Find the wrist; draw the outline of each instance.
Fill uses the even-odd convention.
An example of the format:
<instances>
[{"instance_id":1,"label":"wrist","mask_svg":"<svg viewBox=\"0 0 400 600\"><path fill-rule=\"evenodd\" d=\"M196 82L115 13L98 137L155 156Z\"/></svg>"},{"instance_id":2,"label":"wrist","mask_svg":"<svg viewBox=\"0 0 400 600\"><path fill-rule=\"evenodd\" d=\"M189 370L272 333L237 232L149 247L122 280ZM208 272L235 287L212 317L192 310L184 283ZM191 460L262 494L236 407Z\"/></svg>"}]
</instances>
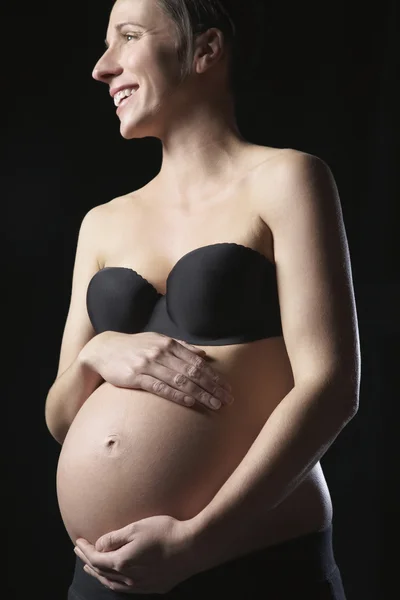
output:
<instances>
[{"instance_id":1,"label":"wrist","mask_svg":"<svg viewBox=\"0 0 400 600\"><path fill-rule=\"evenodd\" d=\"M96 361L99 355L99 343L103 342L105 332L103 332L90 339L80 351L77 357L78 364L82 370L87 371L96 371Z\"/></svg>"},{"instance_id":2,"label":"wrist","mask_svg":"<svg viewBox=\"0 0 400 600\"><path fill-rule=\"evenodd\" d=\"M200 543L203 537L206 530L206 525L205 520L201 512L196 515L190 519L185 522L188 526L193 544Z\"/></svg>"},{"instance_id":3,"label":"wrist","mask_svg":"<svg viewBox=\"0 0 400 600\"><path fill-rule=\"evenodd\" d=\"M79 353L77 357L76 362L78 368L84 381L89 388L89 395L95 391L104 381L103 377L100 373L100 367L98 345L99 340L92 338Z\"/></svg>"},{"instance_id":4,"label":"wrist","mask_svg":"<svg viewBox=\"0 0 400 600\"><path fill-rule=\"evenodd\" d=\"M213 534L213 528L207 522L201 512L194 517L186 521L185 524L189 532L190 542L188 549L190 563L193 567L193 573L198 573L212 568L225 561L220 553L220 547L222 540Z\"/></svg>"}]
</instances>

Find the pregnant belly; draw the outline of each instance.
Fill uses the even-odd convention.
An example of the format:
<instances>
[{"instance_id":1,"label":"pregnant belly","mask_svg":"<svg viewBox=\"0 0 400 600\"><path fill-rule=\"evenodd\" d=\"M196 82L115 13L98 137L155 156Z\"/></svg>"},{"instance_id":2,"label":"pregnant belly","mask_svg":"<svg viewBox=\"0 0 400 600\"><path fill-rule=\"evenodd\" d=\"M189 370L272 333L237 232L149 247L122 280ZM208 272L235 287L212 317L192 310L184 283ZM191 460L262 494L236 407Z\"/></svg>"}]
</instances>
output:
<instances>
[{"instance_id":1,"label":"pregnant belly","mask_svg":"<svg viewBox=\"0 0 400 600\"><path fill-rule=\"evenodd\" d=\"M56 481L60 513L69 536L74 544L77 537L83 537L93 543L104 533L123 527L129 523L156 514L168 514L180 519L189 519L203 509L237 466L264 425L251 416L247 406L237 398L234 404L215 412L201 407L187 408L143 391L118 388L104 382L86 401L75 418L64 441L59 458Z\"/></svg>"}]
</instances>

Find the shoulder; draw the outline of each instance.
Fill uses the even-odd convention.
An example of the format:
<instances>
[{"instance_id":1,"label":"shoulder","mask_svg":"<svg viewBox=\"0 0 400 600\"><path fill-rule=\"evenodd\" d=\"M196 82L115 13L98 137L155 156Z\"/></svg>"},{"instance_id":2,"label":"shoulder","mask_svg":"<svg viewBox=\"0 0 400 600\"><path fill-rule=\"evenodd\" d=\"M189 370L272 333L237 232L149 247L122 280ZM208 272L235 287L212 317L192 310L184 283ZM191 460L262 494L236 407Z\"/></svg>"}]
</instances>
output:
<instances>
[{"instance_id":1,"label":"shoulder","mask_svg":"<svg viewBox=\"0 0 400 600\"><path fill-rule=\"evenodd\" d=\"M88 210L84 215L82 219L80 224L79 235L91 236L98 235L99 230L104 220L104 216L106 209L104 204L100 204L93 207Z\"/></svg>"},{"instance_id":2,"label":"shoulder","mask_svg":"<svg viewBox=\"0 0 400 600\"><path fill-rule=\"evenodd\" d=\"M123 195L117 196L106 202L93 207L84 215L82 223L84 226L96 229L102 226L108 228L108 229L115 224L115 219L121 219L125 220L132 212L140 208L143 203L143 198L142 189L133 191Z\"/></svg>"},{"instance_id":3,"label":"shoulder","mask_svg":"<svg viewBox=\"0 0 400 600\"><path fill-rule=\"evenodd\" d=\"M106 202L95 206L88 211L84 218L89 220L94 223L101 224L105 227L109 226L115 222L115 219L125 219L127 214L139 206L140 198L141 198L137 191L134 191L121 196L117 196Z\"/></svg>"},{"instance_id":4,"label":"shoulder","mask_svg":"<svg viewBox=\"0 0 400 600\"><path fill-rule=\"evenodd\" d=\"M80 235L93 236L101 236L103 233L103 229L111 212L112 212L114 204L114 199L105 203L93 206L84 215L81 221L80 228Z\"/></svg>"},{"instance_id":5,"label":"shoulder","mask_svg":"<svg viewBox=\"0 0 400 600\"><path fill-rule=\"evenodd\" d=\"M108 253L113 244L116 232L120 231L122 224L127 221L128 216L128 212L132 210L135 204L133 200L135 194L126 194L128 195L115 197L104 203L96 205L89 209L84 215L79 226L78 243L82 246L94 249L98 257L98 263L100 266L104 264L104 258Z\"/></svg>"},{"instance_id":6,"label":"shoulder","mask_svg":"<svg viewBox=\"0 0 400 600\"><path fill-rule=\"evenodd\" d=\"M335 210L339 209L340 202L336 183L329 165L321 158L312 154L292 149L285 149L277 154L272 166L267 163L264 169L260 170L257 203L259 215L263 220L267 220L269 226L273 227L283 219L291 218L302 210L306 212L316 212L330 208ZM263 194L264 189L267 193Z\"/></svg>"},{"instance_id":7,"label":"shoulder","mask_svg":"<svg viewBox=\"0 0 400 600\"><path fill-rule=\"evenodd\" d=\"M281 191L283 191L291 186L296 186L309 183L312 181L316 183L324 183L329 180L331 184L333 179L331 169L323 159L315 155L308 153L291 149L287 149L280 157L280 160L277 165L277 172L278 182L281 186Z\"/></svg>"},{"instance_id":8,"label":"shoulder","mask_svg":"<svg viewBox=\"0 0 400 600\"><path fill-rule=\"evenodd\" d=\"M275 180L277 187L277 199L285 204L291 202L295 202L294 196L298 198L301 195L306 191L310 191L310 186L313 186L315 190L323 191L322 188L333 184L334 180L331 170L327 163L321 158L315 155L308 153L291 149L287 149L281 154L276 162L275 171Z\"/></svg>"}]
</instances>

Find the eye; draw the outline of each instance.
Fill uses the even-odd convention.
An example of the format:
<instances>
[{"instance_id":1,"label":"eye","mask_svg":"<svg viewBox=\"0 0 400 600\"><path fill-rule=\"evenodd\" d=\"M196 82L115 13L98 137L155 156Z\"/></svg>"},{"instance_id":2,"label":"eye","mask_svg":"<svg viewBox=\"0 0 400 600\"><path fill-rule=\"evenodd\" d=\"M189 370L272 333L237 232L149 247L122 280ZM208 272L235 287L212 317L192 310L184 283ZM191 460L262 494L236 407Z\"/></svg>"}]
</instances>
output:
<instances>
[{"instance_id":1,"label":"eye","mask_svg":"<svg viewBox=\"0 0 400 600\"><path fill-rule=\"evenodd\" d=\"M132 38L137 39L139 37L138 34L128 33L127 34L123 34L123 37L128 41L130 41L131 40L127 38Z\"/></svg>"}]
</instances>

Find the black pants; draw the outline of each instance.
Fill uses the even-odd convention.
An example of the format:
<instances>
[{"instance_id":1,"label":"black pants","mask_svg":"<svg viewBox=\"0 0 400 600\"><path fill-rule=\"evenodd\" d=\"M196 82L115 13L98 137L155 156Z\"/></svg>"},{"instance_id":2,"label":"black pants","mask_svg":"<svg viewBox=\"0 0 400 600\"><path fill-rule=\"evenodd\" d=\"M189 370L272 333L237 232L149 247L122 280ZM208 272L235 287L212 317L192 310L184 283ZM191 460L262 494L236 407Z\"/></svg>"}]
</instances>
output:
<instances>
[{"instance_id":1,"label":"black pants","mask_svg":"<svg viewBox=\"0 0 400 600\"><path fill-rule=\"evenodd\" d=\"M75 570L72 583L68 592L68 600L128 600L128 598L146 600L161 598L172 600L186 599L195 600L206 600L210 597L218 596L224 599L237 598L244 600L346 600L340 573L334 557L332 542L332 525L323 531L309 534L255 552L194 575L166 594L128 594L111 591L92 576L83 571L83 562L76 556Z\"/></svg>"}]
</instances>

